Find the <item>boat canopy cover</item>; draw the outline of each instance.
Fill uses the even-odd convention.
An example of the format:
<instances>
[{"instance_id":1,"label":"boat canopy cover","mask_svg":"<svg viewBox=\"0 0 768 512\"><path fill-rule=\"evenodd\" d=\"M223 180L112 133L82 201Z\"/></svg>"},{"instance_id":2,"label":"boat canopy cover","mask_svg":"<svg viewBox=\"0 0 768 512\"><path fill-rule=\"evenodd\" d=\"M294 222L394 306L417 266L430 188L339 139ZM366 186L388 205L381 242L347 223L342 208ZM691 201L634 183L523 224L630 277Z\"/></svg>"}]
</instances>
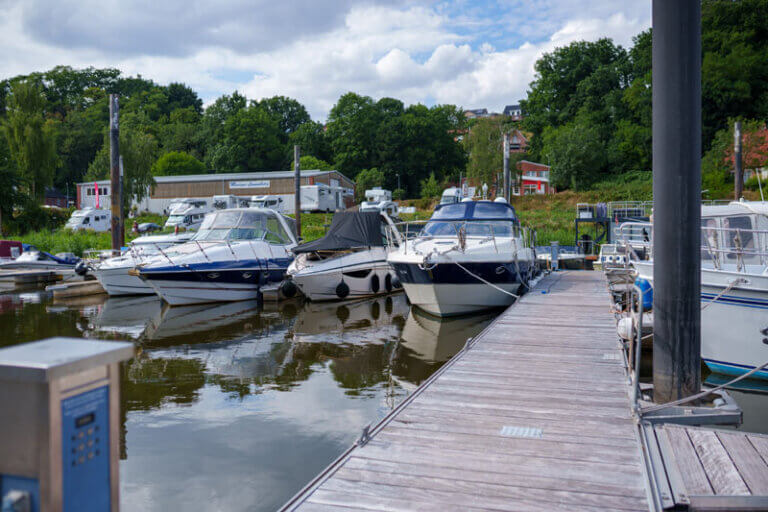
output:
<instances>
[{"instance_id":1,"label":"boat canopy cover","mask_svg":"<svg viewBox=\"0 0 768 512\"><path fill-rule=\"evenodd\" d=\"M47 252L39 250L39 249L32 245L24 243L22 244L23 252L36 252L43 256L42 260L43 259L51 260L57 263L68 265L76 264L81 259L70 253L60 253L55 256Z\"/></svg>"},{"instance_id":2,"label":"boat canopy cover","mask_svg":"<svg viewBox=\"0 0 768 512\"><path fill-rule=\"evenodd\" d=\"M323 250L328 251L365 247L384 246L385 242L382 232L382 220L379 212L339 212L334 215L331 225L327 233L323 238L297 246L292 251L297 254Z\"/></svg>"},{"instance_id":3,"label":"boat canopy cover","mask_svg":"<svg viewBox=\"0 0 768 512\"><path fill-rule=\"evenodd\" d=\"M469 201L459 203L441 204L437 206L430 220L448 220L452 221L467 220L480 220L484 221L499 220L506 220L517 221L515 209L508 203L485 201Z\"/></svg>"}]
</instances>

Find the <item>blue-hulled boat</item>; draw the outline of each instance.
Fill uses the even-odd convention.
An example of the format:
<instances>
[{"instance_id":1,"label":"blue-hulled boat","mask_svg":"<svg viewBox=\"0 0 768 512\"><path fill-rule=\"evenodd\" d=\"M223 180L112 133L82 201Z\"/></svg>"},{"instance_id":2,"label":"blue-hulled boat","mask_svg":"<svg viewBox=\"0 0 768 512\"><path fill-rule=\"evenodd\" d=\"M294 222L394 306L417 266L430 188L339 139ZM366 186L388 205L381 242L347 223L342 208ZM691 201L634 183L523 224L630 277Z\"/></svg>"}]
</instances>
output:
<instances>
[{"instance_id":1,"label":"blue-hulled boat","mask_svg":"<svg viewBox=\"0 0 768 512\"><path fill-rule=\"evenodd\" d=\"M297 243L292 220L272 210L251 208L238 208L218 211L207 215L198 232L190 241L163 252L150 260L136 267L135 271L141 279L151 286L161 298L171 305L180 305L212 302L248 300L257 298L261 285L281 282L293 257L290 251Z\"/></svg>"}]
</instances>

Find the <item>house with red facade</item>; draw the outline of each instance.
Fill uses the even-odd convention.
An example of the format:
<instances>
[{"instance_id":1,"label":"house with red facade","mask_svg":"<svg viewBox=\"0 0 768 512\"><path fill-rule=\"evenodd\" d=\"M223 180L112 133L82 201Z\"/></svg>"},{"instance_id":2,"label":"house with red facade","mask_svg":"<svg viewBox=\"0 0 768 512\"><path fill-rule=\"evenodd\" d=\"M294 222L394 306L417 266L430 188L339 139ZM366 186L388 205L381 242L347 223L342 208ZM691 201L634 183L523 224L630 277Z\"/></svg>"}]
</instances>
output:
<instances>
[{"instance_id":1,"label":"house with red facade","mask_svg":"<svg viewBox=\"0 0 768 512\"><path fill-rule=\"evenodd\" d=\"M518 178L516 182L513 186L512 194L518 196L522 195L541 194L553 194L555 190L550 183L550 166L525 160L523 160L517 163L518 174Z\"/></svg>"},{"instance_id":2,"label":"house with red facade","mask_svg":"<svg viewBox=\"0 0 768 512\"><path fill-rule=\"evenodd\" d=\"M748 180L759 173L762 180L768 180L768 128L764 126L758 130L751 132L742 133L742 157L743 177L744 181ZM730 168L730 172L734 174L734 162L733 147L726 148L726 161Z\"/></svg>"},{"instance_id":3,"label":"house with red facade","mask_svg":"<svg viewBox=\"0 0 768 512\"><path fill-rule=\"evenodd\" d=\"M524 153L527 151L529 143L529 135L528 135L517 129L514 129L509 132L506 135L509 141L509 145L510 153Z\"/></svg>"}]
</instances>

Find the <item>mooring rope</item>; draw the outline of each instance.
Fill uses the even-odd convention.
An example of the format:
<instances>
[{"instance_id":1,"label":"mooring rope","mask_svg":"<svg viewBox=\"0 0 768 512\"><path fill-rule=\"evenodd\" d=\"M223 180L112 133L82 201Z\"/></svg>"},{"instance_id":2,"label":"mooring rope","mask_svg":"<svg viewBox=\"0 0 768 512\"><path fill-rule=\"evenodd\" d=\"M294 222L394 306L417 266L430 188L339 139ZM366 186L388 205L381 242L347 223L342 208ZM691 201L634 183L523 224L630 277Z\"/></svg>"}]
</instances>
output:
<instances>
[{"instance_id":1,"label":"mooring rope","mask_svg":"<svg viewBox=\"0 0 768 512\"><path fill-rule=\"evenodd\" d=\"M479 275L475 274L459 263L446 255L448 258L450 260L460 268L473 277L499 291L515 298L516 299L520 299L519 295L517 295L501 288L486 280Z\"/></svg>"},{"instance_id":2,"label":"mooring rope","mask_svg":"<svg viewBox=\"0 0 768 512\"><path fill-rule=\"evenodd\" d=\"M650 412L685 403L698 399L711 394L735 383L741 380L745 379L768 366L768 361L754 368L748 372L726 383L705 391L671 402L650 406L640 410L641 415L645 413Z\"/></svg>"},{"instance_id":3,"label":"mooring rope","mask_svg":"<svg viewBox=\"0 0 768 512\"><path fill-rule=\"evenodd\" d=\"M746 284L748 281L742 278L736 278L721 292L714 298L705 305L701 307L701 312L708 307L708 306L717 301L721 298L738 284L742 283Z\"/></svg>"}]
</instances>

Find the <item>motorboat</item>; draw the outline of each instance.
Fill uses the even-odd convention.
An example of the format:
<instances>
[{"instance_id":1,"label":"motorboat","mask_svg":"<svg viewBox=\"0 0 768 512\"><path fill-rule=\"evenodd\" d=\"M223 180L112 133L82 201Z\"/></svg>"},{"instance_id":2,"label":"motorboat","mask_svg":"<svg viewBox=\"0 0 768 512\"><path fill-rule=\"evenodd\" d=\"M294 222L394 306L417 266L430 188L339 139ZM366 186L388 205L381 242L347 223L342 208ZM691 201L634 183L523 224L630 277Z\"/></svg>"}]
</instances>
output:
<instances>
[{"instance_id":1,"label":"motorboat","mask_svg":"<svg viewBox=\"0 0 768 512\"><path fill-rule=\"evenodd\" d=\"M0 270L43 270L47 271L66 270L73 270L80 259L72 253L59 253L55 255L42 251L31 245L23 244L23 252L13 260L0 262Z\"/></svg>"},{"instance_id":2,"label":"motorboat","mask_svg":"<svg viewBox=\"0 0 768 512\"><path fill-rule=\"evenodd\" d=\"M195 233L184 232L179 234L161 235L149 235L136 238L131 242L129 250L119 256L106 259L94 266L93 273L106 292L111 296L134 295L154 295L156 290L139 278L135 273L130 273L137 265L153 257L157 256L170 247L189 241Z\"/></svg>"},{"instance_id":3,"label":"motorboat","mask_svg":"<svg viewBox=\"0 0 768 512\"><path fill-rule=\"evenodd\" d=\"M388 261L395 270L411 303L434 315L441 316L460 315L510 305L518 294L524 292L535 271L536 258L529 231L521 227L514 208L501 197L495 201L466 199L461 202L438 205L430 219L414 238L407 240L388 254Z\"/></svg>"},{"instance_id":4,"label":"motorboat","mask_svg":"<svg viewBox=\"0 0 768 512\"><path fill-rule=\"evenodd\" d=\"M217 211L206 216L199 230L189 242L174 247L138 265L133 272L153 288L160 297L172 306L223 301L234 301L258 299L261 285L281 282L293 257L291 249L298 245L292 220L273 210L250 208L238 208Z\"/></svg>"},{"instance_id":5,"label":"motorboat","mask_svg":"<svg viewBox=\"0 0 768 512\"><path fill-rule=\"evenodd\" d=\"M600 251L597 259L592 266L596 270L606 270L618 268L625 268L629 260L627 253L626 246L613 243L615 244L601 244Z\"/></svg>"},{"instance_id":6,"label":"motorboat","mask_svg":"<svg viewBox=\"0 0 768 512\"><path fill-rule=\"evenodd\" d=\"M536 249L537 260L542 267L554 270L572 269L585 269L587 265L586 255L575 246L537 246ZM554 263L552 254L556 255Z\"/></svg>"},{"instance_id":7,"label":"motorboat","mask_svg":"<svg viewBox=\"0 0 768 512\"><path fill-rule=\"evenodd\" d=\"M385 212L339 212L334 215L330 228L323 238L297 246L292 250L296 257L288 269L288 275L306 297L314 301L341 300L366 297L391 292L401 288L393 270L387 262L388 238L393 238L392 243L396 245L402 242L395 224Z\"/></svg>"},{"instance_id":8,"label":"motorboat","mask_svg":"<svg viewBox=\"0 0 768 512\"><path fill-rule=\"evenodd\" d=\"M740 201L724 205L703 206L701 234L701 355L704 362L713 372L729 375L740 375L768 362L768 251L768 203ZM632 261L640 278L653 283L654 261ZM764 369L753 374L754 378L768 379L768 370Z\"/></svg>"}]
</instances>

